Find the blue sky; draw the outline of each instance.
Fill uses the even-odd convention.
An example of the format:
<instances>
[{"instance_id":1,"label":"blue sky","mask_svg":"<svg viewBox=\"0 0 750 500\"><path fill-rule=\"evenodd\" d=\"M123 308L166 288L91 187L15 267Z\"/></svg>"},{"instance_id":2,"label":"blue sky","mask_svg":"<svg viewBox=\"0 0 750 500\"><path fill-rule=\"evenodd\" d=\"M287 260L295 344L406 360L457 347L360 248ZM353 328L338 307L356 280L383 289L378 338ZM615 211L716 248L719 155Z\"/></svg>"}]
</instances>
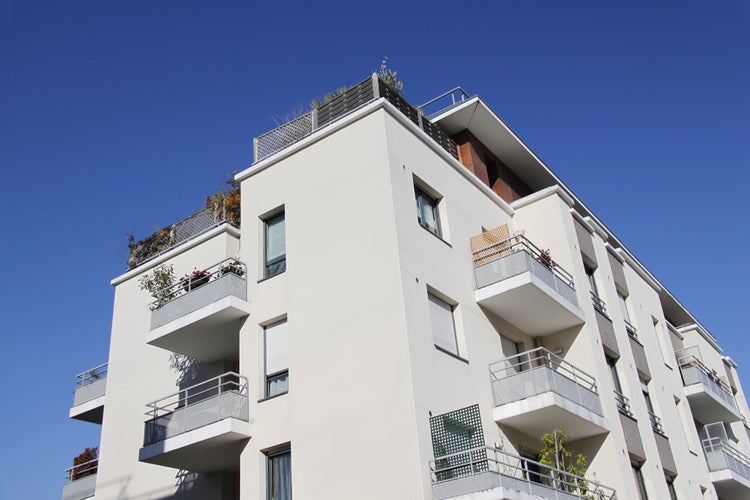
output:
<instances>
[{"instance_id":1,"label":"blue sky","mask_svg":"<svg viewBox=\"0 0 750 500\"><path fill-rule=\"evenodd\" d=\"M195 211L231 172L250 166L253 137L273 128L289 110L342 85L355 84L377 68L384 54L405 84L405 98L417 105L457 85L483 98L703 323L739 364L745 386L750 388L750 361L744 312L750 307L747 209L750 115L750 6L745 0L596 2L516 1L332 5L286 2L100 1L0 1L0 165L2 169L5 280L0 299L4 319L1 430L5 451L0 454L0 498L59 498L64 470L84 447L98 445L99 427L67 419L75 374L107 360L113 295L109 280L125 271L128 233L140 238Z\"/></svg>"}]
</instances>

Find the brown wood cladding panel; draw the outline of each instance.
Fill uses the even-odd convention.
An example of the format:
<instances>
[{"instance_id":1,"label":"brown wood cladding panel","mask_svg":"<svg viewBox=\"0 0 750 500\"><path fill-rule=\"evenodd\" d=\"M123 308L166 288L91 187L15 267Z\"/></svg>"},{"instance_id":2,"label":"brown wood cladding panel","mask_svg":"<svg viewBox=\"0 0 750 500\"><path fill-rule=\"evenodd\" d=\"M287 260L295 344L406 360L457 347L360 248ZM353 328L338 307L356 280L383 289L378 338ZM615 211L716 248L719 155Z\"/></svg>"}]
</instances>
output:
<instances>
[{"instance_id":1,"label":"brown wood cladding panel","mask_svg":"<svg viewBox=\"0 0 750 500\"><path fill-rule=\"evenodd\" d=\"M645 353L645 349L639 342L628 336L629 341L631 349L635 362L637 370L641 376L647 379L651 378L650 372Z\"/></svg>"},{"instance_id":2,"label":"brown wood cladding panel","mask_svg":"<svg viewBox=\"0 0 750 500\"><path fill-rule=\"evenodd\" d=\"M626 444L627 449L630 455L640 461L645 460L645 452L639 431L637 421L627 416L620 413L620 420Z\"/></svg>"},{"instance_id":3,"label":"brown wood cladding panel","mask_svg":"<svg viewBox=\"0 0 750 500\"><path fill-rule=\"evenodd\" d=\"M595 309L595 313L598 327L603 345L605 349L610 351L619 357L620 353L617 344L614 328L611 320Z\"/></svg>"},{"instance_id":4,"label":"brown wood cladding panel","mask_svg":"<svg viewBox=\"0 0 750 500\"><path fill-rule=\"evenodd\" d=\"M580 221L574 218L574 226L581 253L593 264L597 264L592 237L591 233L586 229Z\"/></svg>"},{"instance_id":5,"label":"brown wood cladding panel","mask_svg":"<svg viewBox=\"0 0 750 500\"><path fill-rule=\"evenodd\" d=\"M608 258L612 272L612 276L615 283L619 289L627 294L628 290L623 265L615 256L608 252Z\"/></svg>"},{"instance_id":6,"label":"brown wood cladding panel","mask_svg":"<svg viewBox=\"0 0 750 500\"><path fill-rule=\"evenodd\" d=\"M460 159L466 168L472 172L505 201L511 203L533 192L508 166L507 166L488 149L467 129L451 137L458 145L460 152Z\"/></svg>"},{"instance_id":7,"label":"brown wood cladding panel","mask_svg":"<svg viewBox=\"0 0 750 500\"><path fill-rule=\"evenodd\" d=\"M668 438L654 432L654 436L659 454L662 466L665 472L669 473L671 475L677 475L676 467Z\"/></svg>"}]
</instances>

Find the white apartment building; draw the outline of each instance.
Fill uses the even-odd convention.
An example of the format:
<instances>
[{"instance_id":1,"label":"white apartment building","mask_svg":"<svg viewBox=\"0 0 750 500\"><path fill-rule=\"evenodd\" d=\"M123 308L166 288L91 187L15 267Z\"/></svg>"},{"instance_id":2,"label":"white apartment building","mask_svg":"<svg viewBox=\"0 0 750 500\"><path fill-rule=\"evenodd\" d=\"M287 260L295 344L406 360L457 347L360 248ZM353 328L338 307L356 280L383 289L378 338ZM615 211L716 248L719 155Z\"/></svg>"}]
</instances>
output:
<instances>
[{"instance_id":1,"label":"white apartment building","mask_svg":"<svg viewBox=\"0 0 750 500\"><path fill-rule=\"evenodd\" d=\"M750 411L734 364L716 340L481 99L456 90L415 109L374 75L327 104L255 139L254 164L235 175L241 191L241 225L210 207L132 247L130 270L112 280L115 296L108 364L80 375L69 416L101 424L101 441L98 461L72 468L62 498L304 500L363 499L750 499ZM560 427L568 434L567 448L588 458L585 480L539 462L540 437ZM139 287L139 279L165 264L187 279L172 284L157 300Z\"/></svg>"}]
</instances>

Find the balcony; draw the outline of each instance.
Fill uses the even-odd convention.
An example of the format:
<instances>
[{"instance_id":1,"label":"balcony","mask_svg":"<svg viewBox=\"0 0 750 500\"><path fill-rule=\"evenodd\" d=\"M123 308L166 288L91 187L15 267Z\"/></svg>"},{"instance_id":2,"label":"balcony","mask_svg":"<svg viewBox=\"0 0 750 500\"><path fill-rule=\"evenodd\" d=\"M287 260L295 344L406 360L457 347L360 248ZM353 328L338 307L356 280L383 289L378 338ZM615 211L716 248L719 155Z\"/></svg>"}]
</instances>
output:
<instances>
[{"instance_id":1,"label":"balcony","mask_svg":"<svg viewBox=\"0 0 750 500\"><path fill-rule=\"evenodd\" d=\"M63 487L62 500L80 500L93 497L95 493L96 482L98 466L98 459L87 462L66 469L66 483Z\"/></svg>"},{"instance_id":2,"label":"balcony","mask_svg":"<svg viewBox=\"0 0 750 500\"><path fill-rule=\"evenodd\" d=\"M615 490L599 483L492 447L480 447L440 457L431 462L432 490L434 499L491 499L500 498L510 500L553 499L563 500L586 499L613 500L617 498Z\"/></svg>"},{"instance_id":3,"label":"balcony","mask_svg":"<svg viewBox=\"0 0 750 500\"><path fill-rule=\"evenodd\" d=\"M703 438L702 443L708 467L710 472L709 476L715 487L720 498L746 498L750 496L750 458L743 454L729 443L723 423L717 422L706 426L701 433Z\"/></svg>"},{"instance_id":4,"label":"balcony","mask_svg":"<svg viewBox=\"0 0 750 500\"><path fill-rule=\"evenodd\" d=\"M708 368L701 360L697 348L688 348L675 353L678 361L686 393L694 418L702 423L719 421L730 422L740 421L742 417L737 408L731 388L716 372Z\"/></svg>"},{"instance_id":5,"label":"balcony","mask_svg":"<svg viewBox=\"0 0 750 500\"><path fill-rule=\"evenodd\" d=\"M568 433L571 441L608 432L608 424L603 414L595 379L591 376L544 348L538 348L491 364L490 369L494 403L494 419L497 423L514 428L535 438L549 431L553 427L563 427Z\"/></svg>"},{"instance_id":6,"label":"balcony","mask_svg":"<svg viewBox=\"0 0 750 500\"><path fill-rule=\"evenodd\" d=\"M523 236L516 236L473 251L473 259L477 289L475 293L476 300L480 305L511 323L531 336L544 336L583 323L584 316L578 305L572 276L551 259L547 251L541 251Z\"/></svg>"},{"instance_id":7,"label":"balcony","mask_svg":"<svg viewBox=\"0 0 750 500\"><path fill-rule=\"evenodd\" d=\"M76 382L73 405L69 412L69 417L75 419L101 424L103 419L103 414L106 386L106 378L109 364L105 363L80 374L76 375Z\"/></svg>"},{"instance_id":8,"label":"balcony","mask_svg":"<svg viewBox=\"0 0 750 500\"><path fill-rule=\"evenodd\" d=\"M180 281L156 293L158 298L151 306L151 331L145 336L148 344L208 362L224 359L237 360L238 356L240 321L249 314L249 304L246 300L247 293L246 278L246 265L234 259L226 259L200 271L195 271L189 278Z\"/></svg>"},{"instance_id":9,"label":"balcony","mask_svg":"<svg viewBox=\"0 0 750 500\"><path fill-rule=\"evenodd\" d=\"M240 218L240 191L236 190L223 196L220 203L213 202L213 206L207 207L172 225L168 226L137 242L131 238L129 245L128 269L131 270L140 265L157 257L182 244L192 240L214 228L224 224L229 224L239 228Z\"/></svg>"},{"instance_id":10,"label":"balcony","mask_svg":"<svg viewBox=\"0 0 750 500\"><path fill-rule=\"evenodd\" d=\"M144 445L139 452L139 461L190 471L206 473L239 469L239 456L251 434L249 419L248 387L246 378L232 372L228 372L170 395L148 404L150 419L145 422Z\"/></svg>"}]
</instances>

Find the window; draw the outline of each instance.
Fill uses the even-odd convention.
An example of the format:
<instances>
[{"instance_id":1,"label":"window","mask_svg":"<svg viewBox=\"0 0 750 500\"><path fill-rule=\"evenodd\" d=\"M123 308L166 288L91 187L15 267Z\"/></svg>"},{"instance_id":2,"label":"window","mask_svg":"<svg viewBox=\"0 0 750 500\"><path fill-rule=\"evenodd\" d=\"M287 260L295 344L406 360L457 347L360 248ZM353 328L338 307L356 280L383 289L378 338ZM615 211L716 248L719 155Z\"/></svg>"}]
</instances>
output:
<instances>
[{"instance_id":1,"label":"window","mask_svg":"<svg viewBox=\"0 0 750 500\"><path fill-rule=\"evenodd\" d=\"M623 395L620 381L616 367L616 360L610 356L606 356L606 361L610 369L613 383L617 406L619 411L627 415L632 415L628 398Z\"/></svg>"},{"instance_id":2,"label":"window","mask_svg":"<svg viewBox=\"0 0 750 500\"><path fill-rule=\"evenodd\" d=\"M641 386L643 395L646 403L648 413L652 428L654 431L660 434L664 434L661 418L656 415L649 392L648 386L648 382L643 379L640 379Z\"/></svg>"},{"instance_id":3,"label":"window","mask_svg":"<svg viewBox=\"0 0 750 500\"><path fill-rule=\"evenodd\" d=\"M666 476L666 481L668 489L670 496L670 500L678 500L674 484L675 478L675 477L670 476Z\"/></svg>"},{"instance_id":4,"label":"window","mask_svg":"<svg viewBox=\"0 0 750 500\"><path fill-rule=\"evenodd\" d=\"M628 335L632 337L633 339L638 340L637 336L637 332L631 321L627 301L627 297L618 291L617 294L626 329Z\"/></svg>"},{"instance_id":5,"label":"window","mask_svg":"<svg viewBox=\"0 0 750 500\"><path fill-rule=\"evenodd\" d=\"M438 207L438 201L423 190L415 186L415 192L417 209L418 221L421 226L440 238L442 237L440 226L440 221Z\"/></svg>"},{"instance_id":6,"label":"window","mask_svg":"<svg viewBox=\"0 0 750 500\"><path fill-rule=\"evenodd\" d=\"M458 350L454 317L454 307L443 300L433 295L428 293L428 298L434 345L452 354L458 355Z\"/></svg>"},{"instance_id":7,"label":"window","mask_svg":"<svg viewBox=\"0 0 750 500\"><path fill-rule=\"evenodd\" d=\"M267 460L268 479L267 500L292 500L291 465L291 454L290 450L284 451L268 455Z\"/></svg>"},{"instance_id":8,"label":"window","mask_svg":"<svg viewBox=\"0 0 750 500\"><path fill-rule=\"evenodd\" d=\"M270 397L288 392L288 381L289 377L288 362L288 335L287 320L279 322L265 327L265 355L266 377L265 389L266 397Z\"/></svg>"},{"instance_id":9,"label":"window","mask_svg":"<svg viewBox=\"0 0 750 500\"><path fill-rule=\"evenodd\" d=\"M589 264L584 263L584 267L589 283L592 299L593 304L596 310L597 310L606 316L606 306L603 300L600 298L596 282L595 275L595 269L588 265Z\"/></svg>"},{"instance_id":10,"label":"window","mask_svg":"<svg viewBox=\"0 0 750 500\"><path fill-rule=\"evenodd\" d=\"M265 264L264 273L264 277L269 277L284 272L286 269L285 227L285 214L282 212L271 217L264 221L264 260Z\"/></svg>"},{"instance_id":11,"label":"window","mask_svg":"<svg viewBox=\"0 0 750 500\"><path fill-rule=\"evenodd\" d=\"M642 464L635 462L631 462L631 465L634 477L639 495L640 500L648 500L648 496L646 491L645 482L642 473Z\"/></svg>"}]
</instances>

